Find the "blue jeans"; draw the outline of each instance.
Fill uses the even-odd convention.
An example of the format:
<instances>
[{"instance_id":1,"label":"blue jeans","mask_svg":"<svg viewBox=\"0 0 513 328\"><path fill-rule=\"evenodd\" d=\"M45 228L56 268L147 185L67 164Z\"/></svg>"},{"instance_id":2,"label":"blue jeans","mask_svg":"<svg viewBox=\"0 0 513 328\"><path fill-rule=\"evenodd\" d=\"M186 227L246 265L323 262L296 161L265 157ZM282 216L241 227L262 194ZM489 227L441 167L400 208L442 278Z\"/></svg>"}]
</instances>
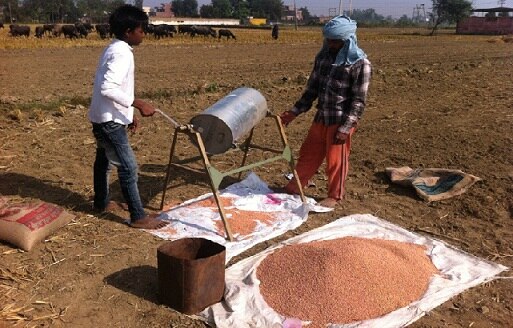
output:
<instances>
[{"instance_id":1,"label":"blue jeans","mask_svg":"<svg viewBox=\"0 0 513 328\"><path fill-rule=\"evenodd\" d=\"M109 175L113 165L117 167L118 175L122 193L129 209L131 221L141 219L146 216L140 196L137 184L138 178L138 169L136 159L128 139L126 126L112 121L102 123L93 123L93 133L97 141L96 158L94 164L94 207L99 210L104 210L108 204L110 199L109 192Z\"/></svg>"}]
</instances>

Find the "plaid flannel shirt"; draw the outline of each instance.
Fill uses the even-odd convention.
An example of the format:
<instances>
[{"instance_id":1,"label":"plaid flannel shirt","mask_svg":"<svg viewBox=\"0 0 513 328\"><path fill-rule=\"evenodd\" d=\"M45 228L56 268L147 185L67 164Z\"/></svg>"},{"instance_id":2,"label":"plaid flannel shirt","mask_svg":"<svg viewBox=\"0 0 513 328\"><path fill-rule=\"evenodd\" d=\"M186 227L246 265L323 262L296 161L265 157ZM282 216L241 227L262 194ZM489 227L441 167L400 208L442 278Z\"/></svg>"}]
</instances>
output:
<instances>
[{"instance_id":1,"label":"plaid flannel shirt","mask_svg":"<svg viewBox=\"0 0 513 328\"><path fill-rule=\"evenodd\" d=\"M340 125L338 131L344 133L349 133L350 129L355 126L362 115L365 108L365 103L372 72L372 67L370 61L365 58L350 66L338 65L340 66L333 65L336 56L331 56L327 49L323 49L318 54L315 59L314 67L308 80L306 88L301 97L295 104L292 110L296 115L306 112L311 108L315 99L317 99L317 112L313 121L327 125L331 125L336 124Z\"/></svg>"}]
</instances>

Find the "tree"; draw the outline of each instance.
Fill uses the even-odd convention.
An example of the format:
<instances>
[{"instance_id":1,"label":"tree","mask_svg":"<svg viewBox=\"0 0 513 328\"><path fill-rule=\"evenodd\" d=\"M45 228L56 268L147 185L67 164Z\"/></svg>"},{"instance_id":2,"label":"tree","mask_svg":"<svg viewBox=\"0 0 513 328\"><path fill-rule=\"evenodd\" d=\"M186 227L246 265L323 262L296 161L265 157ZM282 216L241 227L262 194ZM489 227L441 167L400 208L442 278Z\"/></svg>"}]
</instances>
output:
<instances>
[{"instance_id":1,"label":"tree","mask_svg":"<svg viewBox=\"0 0 513 328\"><path fill-rule=\"evenodd\" d=\"M173 0L172 2L172 6L174 14L179 17L197 17L198 15L198 2L195 0Z\"/></svg>"},{"instance_id":2,"label":"tree","mask_svg":"<svg viewBox=\"0 0 513 328\"><path fill-rule=\"evenodd\" d=\"M5 22L14 22L20 15L20 7L18 1L0 0L0 8L3 9L2 13L3 19L4 17Z\"/></svg>"},{"instance_id":3,"label":"tree","mask_svg":"<svg viewBox=\"0 0 513 328\"><path fill-rule=\"evenodd\" d=\"M309 22L312 17L307 7L302 7L298 9L300 10L298 11L302 12L302 16L303 20Z\"/></svg>"},{"instance_id":4,"label":"tree","mask_svg":"<svg viewBox=\"0 0 513 328\"><path fill-rule=\"evenodd\" d=\"M134 6L135 6L142 9L143 5L143 0L134 0L133 3L134 1Z\"/></svg>"},{"instance_id":5,"label":"tree","mask_svg":"<svg viewBox=\"0 0 513 328\"><path fill-rule=\"evenodd\" d=\"M233 17L241 20L249 16L250 16L250 8L249 4L247 0L230 0L233 9L233 13L232 15Z\"/></svg>"},{"instance_id":6,"label":"tree","mask_svg":"<svg viewBox=\"0 0 513 328\"><path fill-rule=\"evenodd\" d=\"M395 22L395 26L398 27L403 27L414 26L415 24L415 22L406 15L403 15Z\"/></svg>"},{"instance_id":7,"label":"tree","mask_svg":"<svg viewBox=\"0 0 513 328\"><path fill-rule=\"evenodd\" d=\"M213 18L214 16L214 9L212 5L202 5L200 8L200 17L205 18Z\"/></svg>"},{"instance_id":8,"label":"tree","mask_svg":"<svg viewBox=\"0 0 513 328\"><path fill-rule=\"evenodd\" d=\"M59 23L73 23L85 16L89 17L95 22L106 22L110 14L118 7L125 4L127 1L135 4L142 3L142 0L134 0L130 1L120 0L18 0L0 0L0 9L3 9L2 15L6 21L11 21L11 17L19 22Z\"/></svg>"},{"instance_id":9,"label":"tree","mask_svg":"<svg viewBox=\"0 0 513 328\"><path fill-rule=\"evenodd\" d=\"M232 6L229 0L212 0L212 4L214 17L219 18L227 18L232 17L232 15L233 11Z\"/></svg>"},{"instance_id":10,"label":"tree","mask_svg":"<svg viewBox=\"0 0 513 328\"><path fill-rule=\"evenodd\" d=\"M77 0L76 3L77 9L81 16L88 16L96 22L107 22L110 14L118 7L126 3L124 0Z\"/></svg>"},{"instance_id":11,"label":"tree","mask_svg":"<svg viewBox=\"0 0 513 328\"><path fill-rule=\"evenodd\" d=\"M79 13L73 0L23 0L19 9L19 20L28 22L32 21L47 22L74 22L79 17ZM15 0L10 2L16 2Z\"/></svg>"},{"instance_id":12,"label":"tree","mask_svg":"<svg viewBox=\"0 0 513 328\"><path fill-rule=\"evenodd\" d=\"M376 22L380 22L384 20L384 16L380 15L376 13L375 9L371 8L367 9L356 9L352 10L351 19L357 20L358 24L375 24Z\"/></svg>"},{"instance_id":13,"label":"tree","mask_svg":"<svg viewBox=\"0 0 513 328\"><path fill-rule=\"evenodd\" d=\"M270 20L275 21L280 20L283 6L283 2L280 0L250 0L249 2L250 10L251 8L250 14L255 17L265 17Z\"/></svg>"},{"instance_id":14,"label":"tree","mask_svg":"<svg viewBox=\"0 0 513 328\"><path fill-rule=\"evenodd\" d=\"M126 0L111 0L105 1L106 0L102 1L106 4L106 7L107 11L112 12L117 8L121 6L126 4L125 1Z\"/></svg>"},{"instance_id":15,"label":"tree","mask_svg":"<svg viewBox=\"0 0 513 328\"><path fill-rule=\"evenodd\" d=\"M432 0L433 4L433 11L432 15L434 19L434 25L430 35L434 35L435 32L440 24L445 23L455 23L464 18L469 16L472 9L472 2L465 0Z\"/></svg>"},{"instance_id":16,"label":"tree","mask_svg":"<svg viewBox=\"0 0 513 328\"><path fill-rule=\"evenodd\" d=\"M94 22L106 22L111 11L106 8L106 3L101 0L77 0L76 4L78 12L83 16L87 16L91 18Z\"/></svg>"}]
</instances>

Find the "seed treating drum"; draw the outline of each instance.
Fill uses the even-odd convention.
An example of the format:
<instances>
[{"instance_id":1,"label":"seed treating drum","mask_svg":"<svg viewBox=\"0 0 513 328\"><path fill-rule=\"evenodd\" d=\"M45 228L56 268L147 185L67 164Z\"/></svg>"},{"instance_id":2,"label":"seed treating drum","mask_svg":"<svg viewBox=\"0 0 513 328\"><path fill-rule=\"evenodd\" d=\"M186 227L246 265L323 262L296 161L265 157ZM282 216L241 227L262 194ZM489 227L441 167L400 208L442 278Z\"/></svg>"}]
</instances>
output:
<instances>
[{"instance_id":1,"label":"seed treating drum","mask_svg":"<svg viewBox=\"0 0 513 328\"><path fill-rule=\"evenodd\" d=\"M231 148L234 143L250 132L253 127L261 120L266 117L268 108L266 100L260 92L252 88L238 88L233 91L198 115L192 118L190 122L201 135L207 153L212 154L219 154L224 152Z\"/></svg>"},{"instance_id":2,"label":"seed treating drum","mask_svg":"<svg viewBox=\"0 0 513 328\"><path fill-rule=\"evenodd\" d=\"M240 180L242 171L247 171L259 166L279 160L285 160L289 163L290 169L293 173L302 202L306 205L306 200L296 172L291 150L286 138L283 126L280 120L279 116L268 113L267 102L261 93L251 88L237 88L200 114L192 118L188 125L181 125L159 110L162 115L172 122L175 127L161 200L160 209L164 209L166 192L170 180L173 162L177 160L182 164L199 158L195 157L183 160L174 154L179 134L186 134L197 147L203 160L204 167L209 179L215 201L225 228L227 239L233 241L230 225L226 218L226 214L220 198L219 186L225 177L237 174ZM282 150L271 150L276 156L246 165L246 161L249 148L256 147L251 142L253 128L265 117L274 120L283 146ZM245 134L249 134L246 139L247 147L239 147L244 152L241 166L226 171L222 171L214 167L208 155L222 154L234 146L235 142L240 140Z\"/></svg>"}]
</instances>

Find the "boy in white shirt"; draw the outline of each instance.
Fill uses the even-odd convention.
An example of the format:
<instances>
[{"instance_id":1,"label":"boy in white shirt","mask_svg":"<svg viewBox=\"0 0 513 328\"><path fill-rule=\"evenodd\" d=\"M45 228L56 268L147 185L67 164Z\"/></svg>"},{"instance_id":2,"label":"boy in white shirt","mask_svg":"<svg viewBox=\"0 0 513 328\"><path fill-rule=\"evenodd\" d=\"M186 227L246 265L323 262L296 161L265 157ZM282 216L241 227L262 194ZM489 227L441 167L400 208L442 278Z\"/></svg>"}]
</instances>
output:
<instances>
[{"instance_id":1,"label":"boy in white shirt","mask_svg":"<svg viewBox=\"0 0 513 328\"><path fill-rule=\"evenodd\" d=\"M134 59L132 46L140 45L144 37L144 28L148 23L148 16L140 9L131 5L122 5L111 14L109 21L111 32L115 35L115 39L106 47L100 58L95 77L92 100L89 110L88 116L93 126L93 133L97 141L96 158L94 164L94 208L99 211L103 211L107 209L110 203L109 196L109 175L112 165L117 167L121 189L130 213L130 226L145 229L158 229L168 224L163 221L159 220L155 214L148 214L144 211L137 185L138 176L136 159L131 146L128 140L127 129L137 130L138 121L134 114L134 108L137 108L143 117L152 116L155 112L154 106L140 99L136 99L134 95Z\"/></svg>"}]
</instances>

